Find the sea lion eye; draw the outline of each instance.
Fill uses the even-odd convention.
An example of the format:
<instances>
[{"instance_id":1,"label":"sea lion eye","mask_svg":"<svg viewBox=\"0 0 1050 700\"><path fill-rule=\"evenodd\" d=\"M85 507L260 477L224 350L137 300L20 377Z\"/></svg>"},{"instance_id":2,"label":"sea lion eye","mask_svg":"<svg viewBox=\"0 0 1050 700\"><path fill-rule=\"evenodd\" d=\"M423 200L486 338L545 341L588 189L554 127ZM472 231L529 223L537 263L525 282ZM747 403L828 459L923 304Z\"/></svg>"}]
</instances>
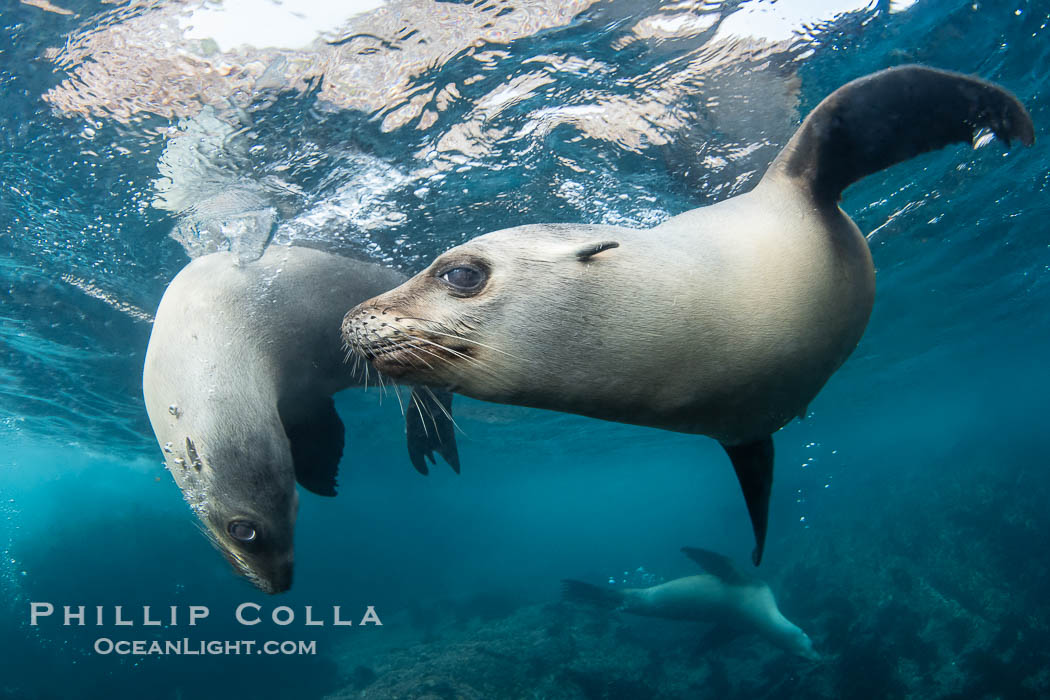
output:
<instances>
[{"instance_id":1,"label":"sea lion eye","mask_svg":"<svg viewBox=\"0 0 1050 700\"><path fill-rule=\"evenodd\" d=\"M471 265L457 265L440 274L439 278L458 291L463 292L472 292L477 291L482 287L486 280L487 276L483 270Z\"/></svg>"},{"instance_id":2,"label":"sea lion eye","mask_svg":"<svg viewBox=\"0 0 1050 700\"><path fill-rule=\"evenodd\" d=\"M245 520L235 520L230 522L227 529L230 535L235 539L242 542L251 542L255 540L257 535L254 524Z\"/></svg>"}]
</instances>

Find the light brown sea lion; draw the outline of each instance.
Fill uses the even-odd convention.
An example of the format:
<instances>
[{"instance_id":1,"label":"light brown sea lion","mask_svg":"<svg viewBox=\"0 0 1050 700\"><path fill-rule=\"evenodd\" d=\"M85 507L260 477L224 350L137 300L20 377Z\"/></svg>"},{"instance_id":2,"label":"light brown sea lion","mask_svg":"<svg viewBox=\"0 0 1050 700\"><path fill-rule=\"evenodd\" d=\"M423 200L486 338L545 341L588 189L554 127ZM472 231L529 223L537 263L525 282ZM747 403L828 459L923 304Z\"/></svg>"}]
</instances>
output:
<instances>
[{"instance_id":1,"label":"light brown sea lion","mask_svg":"<svg viewBox=\"0 0 1050 700\"><path fill-rule=\"evenodd\" d=\"M918 66L904 66L875 73L838 88L811 112L753 190L713 205L689 211L648 230L586 225L530 225L488 233L446 252L406 284L358 305L346 315L342 330L346 342L384 374L445 388L484 400L560 410L604 419L712 436L727 450L743 490L757 542L752 561L760 563L766 533L773 464L772 433L803 413L825 383L855 348L867 324L875 293L874 268L866 239L838 205L842 190L862 177L919 154L956 142L971 142L976 130L987 129L1004 141L1034 142L1033 124L1022 103L1002 88L976 78Z\"/></svg>"}]
</instances>

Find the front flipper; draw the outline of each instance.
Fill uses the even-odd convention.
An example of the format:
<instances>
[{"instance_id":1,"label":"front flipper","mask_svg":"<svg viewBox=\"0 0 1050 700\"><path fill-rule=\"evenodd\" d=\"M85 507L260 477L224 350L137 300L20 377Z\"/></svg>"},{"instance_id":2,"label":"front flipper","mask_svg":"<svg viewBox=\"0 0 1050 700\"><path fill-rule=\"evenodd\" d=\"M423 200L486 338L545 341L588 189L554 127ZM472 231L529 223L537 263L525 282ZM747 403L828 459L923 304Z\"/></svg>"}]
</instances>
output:
<instances>
[{"instance_id":1,"label":"front flipper","mask_svg":"<svg viewBox=\"0 0 1050 700\"><path fill-rule=\"evenodd\" d=\"M767 529L769 501L772 482L774 453L772 438L767 437L761 440L739 445L722 445L731 460L743 492L756 539L756 546L752 554L752 561L756 567L760 564L763 553Z\"/></svg>"},{"instance_id":2,"label":"front flipper","mask_svg":"<svg viewBox=\"0 0 1050 700\"><path fill-rule=\"evenodd\" d=\"M405 411L407 442L410 459L417 471L424 475L428 474L427 460L435 464L434 451L441 455L457 474L460 473L460 465L451 411L452 393L415 386Z\"/></svg>"},{"instance_id":3,"label":"front flipper","mask_svg":"<svg viewBox=\"0 0 1050 700\"><path fill-rule=\"evenodd\" d=\"M344 449L344 426L335 409L335 403L331 397L326 396L318 399L277 407L290 444L296 478L299 484L315 494L332 497L336 495L338 465Z\"/></svg>"}]
</instances>

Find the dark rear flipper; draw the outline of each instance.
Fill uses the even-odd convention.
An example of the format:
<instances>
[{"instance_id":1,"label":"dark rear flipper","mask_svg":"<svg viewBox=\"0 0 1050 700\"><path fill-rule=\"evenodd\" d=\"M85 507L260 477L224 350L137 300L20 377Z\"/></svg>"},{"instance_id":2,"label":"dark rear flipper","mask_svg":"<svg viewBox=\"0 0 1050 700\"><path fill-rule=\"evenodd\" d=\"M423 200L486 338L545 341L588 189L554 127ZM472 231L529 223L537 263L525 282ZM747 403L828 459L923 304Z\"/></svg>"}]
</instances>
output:
<instances>
[{"instance_id":1,"label":"dark rear flipper","mask_svg":"<svg viewBox=\"0 0 1050 700\"><path fill-rule=\"evenodd\" d=\"M614 589L597 586L577 580L565 579L562 583L562 596L563 600L585 604L612 610L617 608L623 603L624 594L620 591Z\"/></svg>"},{"instance_id":2,"label":"dark rear flipper","mask_svg":"<svg viewBox=\"0 0 1050 700\"><path fill-rule=\"evenodd\" d=\"M1007 144L1016 139L1029 146L1034 142L1034 128L1029 114L1016 97L998 86L974 77L915 65L908 65L884 70L853 81L834 91L811 112L768 171L768 177L780 174L805 181L816 200L822 203L837 202L845 188L863 177L920 154L958 142L971 143L976 131L987 128Z\"/></svg>"},{"instance_id":3,"label":"dark rear flipper","mask_svg":"<svg viewBox=\"0 0 1050 700\"><path fill-rule=\"evenodd\" d=\"M410 459L417 471L424 475L428 474L427 460L435 464L434 452L441 455L457 474L461 471L455 435L455 426L451 414L452 395L447 392L421 387L415 387L405 409L407 443Z\"/></svg>"}]
</instances>

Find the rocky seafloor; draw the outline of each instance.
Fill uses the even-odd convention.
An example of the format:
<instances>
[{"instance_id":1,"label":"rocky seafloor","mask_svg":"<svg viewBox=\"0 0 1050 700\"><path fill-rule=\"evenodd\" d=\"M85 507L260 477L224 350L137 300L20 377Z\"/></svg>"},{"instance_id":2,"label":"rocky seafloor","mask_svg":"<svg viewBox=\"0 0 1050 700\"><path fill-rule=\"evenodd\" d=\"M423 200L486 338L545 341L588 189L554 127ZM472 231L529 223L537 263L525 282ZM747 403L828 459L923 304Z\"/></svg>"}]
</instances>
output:
<instances>
[{"instance_id":1,"label":"rocky seafloor","mask_svg":"<svg viewBox=\"0 0 1050 700\"><path fill-rule=\"evenodd\" d=\"M892 698L957 699L1050 697L1050 508L1050 491L1040 473L1035 479L1039 454L1026 466L989 465L955 477L946 455L944 469L928 469L899 489L870 493L871 500L859 509L853 495L835 516L835 527L814 528L796 542L779 569L765 571L783 612L807 631L824 658L815 664L794 658L751 635L715 645L702 625L639 618L558 602L512 607L496 598L466 601L437 615L415 621L421 638L363 660L348 654L344 666L345 686L330 699L424 698L428 700L522 698L613 700L644 698Z\"/></svg>"}]
</instances>

